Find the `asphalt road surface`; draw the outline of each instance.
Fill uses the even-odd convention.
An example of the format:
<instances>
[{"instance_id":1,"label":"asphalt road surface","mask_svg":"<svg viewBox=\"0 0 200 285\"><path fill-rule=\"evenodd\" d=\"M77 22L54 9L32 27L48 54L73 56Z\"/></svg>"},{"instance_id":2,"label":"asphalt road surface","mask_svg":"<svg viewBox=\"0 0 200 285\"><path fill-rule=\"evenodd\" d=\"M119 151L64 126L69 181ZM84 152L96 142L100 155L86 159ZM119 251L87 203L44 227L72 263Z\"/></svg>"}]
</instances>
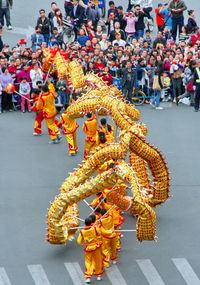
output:
<instances>
[{"instance_id":1,"label":"asphalt road surface","mask_svg":"<svg viewBox=\"0 0 200 285\"><path fill-rule=\"evenodd\" d=\"M33 0L35 1L27 0L13 0L14 3L13 8L11 11L11 21L13 26L13 30L8 32L5 27L3 37L3 42L11 45L12 46L16 45L20 38L26 38L30 39L30 35L34 30L39 14L39 9L44 8L48 13L50 10L50 3L53 1L46 0L40 1L42 0ZM194 9L196 12L197 21L200 22L200 17L199 0L185 0L185 4L186 3L189 9ZM128 1L115 0L116 6L123 5L125 10L128 5ZM55 1L64 13L64 0ZM157 0L153 0L154 6L156 8L158 3L165 3L168 1ZM186 20L187 18L187 12L185 12ZM109 0L105 0L108 5ZM155 33L157 30L155 27Z\"/></svg>"},{"instance_id":2,"label":"asphalt road surface","mask_svg":"<svg viewBox=\"0 0 200 285\"><path fill-rule=\"evenodd\" d=\"M44 242L46 231L46 215L49 204L59 192L59 187L68 175L81 161L83 156L84 135L79 127L78 138L80 150L77 157L69 157L66 150L67 149L65 137L60 145L48 145L49 139L45 127L43 137L32 137L34 114L24 114L14 112L0 115L0 187L1 191L0 210L0 239L1 243L0 266L0 285L65 285L76 285L83 284L82 275L84 271L83 250L75 241L69 243L65 246L54 246ZM107 270L101 285L133 285L185 285L200 285L199 224L200 208L199 210L200 190L199 175L200 161L199 147L200 143L199 126L200 114L195 112L189 107L182 105L178 107L168 104L163 111L155 111L149 106L140 107L142 115L141 121L146 123L149 129L148 140L156 145L165 154L171 173L171 198L163 206L156 209L157 217L157 231L158 241L137 243L134 232L124 234L119 262ZM12 12L12 25L17 28L10 32L5 31L4 41L13 45L24 35L15 33L17 29L26 29L35 25L38 10L42 7L47 9L50 1L36 1L15 0ZM126 214L126 221L122 228L126 229L135 229L135 219ZM90 213L90 209L82 202L79 205L82 219ZM198 15L198 1L192 2L187 0L188 7L196 9ZM62 1L57 1L62 8ZM80 127L84 120L79 120Z\"/></svg>"},{"instance_id":3,"label":"asphalt road surface","mask_svg":"<svg viewBox=\"0 0 200 285\"><path fill-rule=\"evenodd\" d=\"M65 246L54 246L44 242L46 231L46 216L49 202L53 200L61 184L72 170L82 160L83 154L84 136L81 129L84 120L79 120L78 139L80 150L76 157L69 157L66 150L67 145L64 137L60 145L49 145L45 125L43 137L32 137L34 114L14 112L1 114L0 119L0 154L0 187L1 191L0 210L1 223L0 230L1 251L0 258L0 285L46 285L83 284L81 272L84 272L83 250L74 240ZM131 284L140 285L180 285L184 284L195 285L200 284L199 239L200 234L199 221L200 210L199 206L200 194L199 172L200 164L199 147L200 143L199 126L200 114L194 112L192 108L182 105L177 107L173 104L167 104L163 111L156 111L147 105L140 107L142 116L141 121L147 124L149 130L148 141L156 145L165 154L171 173L171 192L172 198L161 207L156 208L158 242L137 242L134 232L125 233L122 242L123 249L120 254L119 263L107 270L101 285L127 285ZM125 215L126 220L123 229L135 229L135 219L128 214ZM80 202L80 215L83 219L89 214L90 210L84 203Z\"/></svg>"}]
</instances>

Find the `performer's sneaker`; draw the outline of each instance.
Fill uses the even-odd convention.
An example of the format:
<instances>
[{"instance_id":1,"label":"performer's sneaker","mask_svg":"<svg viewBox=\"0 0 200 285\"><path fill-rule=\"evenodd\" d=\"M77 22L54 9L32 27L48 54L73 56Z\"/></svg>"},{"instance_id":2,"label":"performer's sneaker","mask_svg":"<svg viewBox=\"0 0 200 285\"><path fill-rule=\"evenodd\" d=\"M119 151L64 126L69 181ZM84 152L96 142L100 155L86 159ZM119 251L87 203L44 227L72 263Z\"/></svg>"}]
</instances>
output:
<instances>
[{"instance_id":1,"label":"performer's sneaker","mask_svg":"<svg viewBox=\"0 0 200 285\"><path fill-rule=\"evenodd\" d=\"M103 279L101 277L97 277L97 281L101 281Z\"/></svg>"},{"instance_id":2,"label":"performer's sneaker","mask_svg":"<svg viewBox=\"0 0 200 285\"><path fill-rule=\"evenodd\" d=\"M49 144L58 144L60 141L56 139L49 141Z\"/></svg>"},{"instance_id":3,"label":"performer's sneaker","mask_svg":"<svg viewBox=\"0 0 200 285\"><path fill-rule=\"evenodd\" d=\"M117 264L117 263L116 259L114 262L113 260L113 264Z\"/></svg>"},{"instance_id":4,"label":"performer's sneaker","mask_svg":"<svg viewBox=\"0 0 200 285\"><path fill-rule=\"evenodd\" d=\"M60 140L62 139L62 136L61 135L57 135L57 139Z\"/></svg>"},{"instance_id":5,"label":"performer's sneaker","mask_svg":"<svg viewBox=\"0 0 200 285\"><path fill-rule=\"evenodd\" d=\"M33 136L40 136L43 135L36 132L33 132Z\"/></svg>"},{"instance_id":6,"label":"performer's sneaker","mask_svg":"<svg viewBox=\"0 0 200 285\"><path fill-rule=\"evenodd\" d=\"M69 156L75 156L77 154L75 153L69 153Z\"/></svg>"},{"instance_id":7,"label":"performer's sneaker","mask_svg":"<svg viewBox=\"0 0 200 285\"><path fill-rule=\"evenodd\" d=\"M88 277L85 281L85 283L90 284L91 283L91 279L89 278Z\"/></svg>"}]
</instances>

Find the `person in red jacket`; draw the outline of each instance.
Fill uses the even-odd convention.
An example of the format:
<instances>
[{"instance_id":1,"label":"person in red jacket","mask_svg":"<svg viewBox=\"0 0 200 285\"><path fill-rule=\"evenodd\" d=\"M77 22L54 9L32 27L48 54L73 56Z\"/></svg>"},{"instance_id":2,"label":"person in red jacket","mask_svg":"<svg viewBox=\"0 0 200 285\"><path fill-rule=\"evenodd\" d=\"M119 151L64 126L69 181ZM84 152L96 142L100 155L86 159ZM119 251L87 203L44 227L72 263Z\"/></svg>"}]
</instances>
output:
<instances>
[{"instance_id":1,"label":"person in red jacket","mask_svg":"<svg viewBox=\"0 0 200 285\"><path fill-rule=\"evenodd\" d=\"M160 10L162 6L162 4L158 4L158 8L156 8L154 12L155 12L156 16L156 23L158 27L158 31L163 31L165 22L164 21L164 15L159 15Z\"/></svg>"},{"instance_id":2,"label":"person in red jacket","mask_svg":"<svg viewBox=\"0 0 200 285\"><path fill-rule=\"evenodd\" d=\"M98 75L103 78L101 79L109 86L112 84L113 80L113 78L109 71L110 71L109 67L106 66L104 69L105 70Z\"/></svg>"}]
</instances>

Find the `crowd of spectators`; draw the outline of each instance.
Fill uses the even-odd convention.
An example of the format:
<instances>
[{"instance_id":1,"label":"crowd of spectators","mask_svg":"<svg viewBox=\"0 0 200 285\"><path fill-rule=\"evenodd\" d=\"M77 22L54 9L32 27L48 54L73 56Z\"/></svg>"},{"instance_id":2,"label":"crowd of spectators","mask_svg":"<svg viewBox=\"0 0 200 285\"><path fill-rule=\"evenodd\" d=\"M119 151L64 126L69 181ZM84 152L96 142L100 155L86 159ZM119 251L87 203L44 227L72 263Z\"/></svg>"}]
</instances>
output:
<instances>
[{"instance_id":1,"label":"crowd of spectators","mask_svg":"<svg viewBox=\"0 0 200 285\"><path fill-rule=\"evenodd\" d=\"M82 65L85 73L93 71L99 74L108 85L116 82L131 103L132 93L136 88L140 88L148 94L146 102L151 104L157 109L163 109L160 105L161 99L174 102L178 105L181 100L189 102L198 112L200 95L195 96L195 85L194 78L196 67L200 66L199 62L200 56L200 30L195 18L195 11L188 10L188 19L184 21L184 11L188 9L182 0L172 0L165 4L161 4L153 11L152 0L135 0L135 4L129 3L128 7L116 7L114 2L110 0L106 18L102 18L99 9L94 0L90 0L87 4L81 0L65 1L65 9L63 13L55 2L51 2L51 10L48 14L44 9L39 9L39 16L36 22L35 32L31 36L31 46L28 46L25 40L21 38L16 47L12 48L8 45L3 45L0 54L0 112L12 111L18 98L5 92L8 83L16 84L17 90L22 90L21 84L30 85L27 92L37 88L37 83L43 81L46 75L41 70L43 59L43 50L47 47L59 47L72 52L72 56ZM66 104L69 90L67 83L63 78L57 78L56 74L50 74L49 80L53 80L60 94L65 98L61 100ZM64 21L70 19L75 31L75 38L73 42L65 42ZM21 100L21 110L25 112L25 102ZM61 86L56 83L63 80ZM31 107L27 105L27 111Z\"/></svg>"}]
</instances>

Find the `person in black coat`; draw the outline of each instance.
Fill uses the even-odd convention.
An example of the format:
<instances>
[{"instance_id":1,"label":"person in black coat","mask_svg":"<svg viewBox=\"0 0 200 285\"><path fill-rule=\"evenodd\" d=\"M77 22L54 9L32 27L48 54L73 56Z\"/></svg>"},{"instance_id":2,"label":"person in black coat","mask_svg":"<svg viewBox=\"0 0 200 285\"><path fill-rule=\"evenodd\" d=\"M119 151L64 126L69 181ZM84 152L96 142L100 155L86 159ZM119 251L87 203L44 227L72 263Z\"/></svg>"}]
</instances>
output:
<instances>
[{"instance_id":1,"label":"person in black coat","mask_svg":"<svg viewBox=\"0 0 200 285\"><path fill-rule=\"evenodd\" d=\"M135 73L132 68L132 64L129 60L126 65L126 68L122 69L122 80L121 78L122 91L125 96L127 96L128 101L132 103L132 94L135 89L136 78L135 77Z\"/></svg>"},{"instance_id":2,"label":"person in black coat","mask_svg":"<svg viewBox=\"0 0 200 285\"><path fill-rule=\"evenodd\" d=\"M80 26L83 22L84 18L86 17L85 14L85 9L80 5L78 0L74 0L73 3L73 7L71 11L70 17L72 18L70 19L76 20L76 23L77 27L81 27Z\"/></svg>"},{"instance_id":3,"label":"person in black coat","mask_svg":"<svg viewBox=\"0 0 200 285\"><path fill-rule=\"evenodd\" d=\"M41 29L41 35L43 35L45 42L48 44L49 39L50 35L50 24L49 20L46 16L45 11L44 9L40 9L39 12L40 16L37 21L37 25L35 25Z\"/></svg>"},{"instance_id":4,"label":"person in black coat","mask_svg":"<svg viewBox=\"0 0 200 285\"><path fill-rule=\"evenodd\" d=\"M135 5L135 16L138 17L138 21L135 24L136 33L135 34L136 39L143 38L144 34L145 27L144 18L150 16L139 6L141 5Z\"/></svg>"},{"instance_id":5,"label":"person in black coat","mask_svg":"<svg viewBox=\"0 0 200 285\"><path fill-rule=\"evenodd\" d=\"M197 26L197 23L195 19L195 14L194 10L189 10L188 13L188 21L187 25L188 31L189 33L193 33L195 30Z\"/></svg>"}]
</instances>

